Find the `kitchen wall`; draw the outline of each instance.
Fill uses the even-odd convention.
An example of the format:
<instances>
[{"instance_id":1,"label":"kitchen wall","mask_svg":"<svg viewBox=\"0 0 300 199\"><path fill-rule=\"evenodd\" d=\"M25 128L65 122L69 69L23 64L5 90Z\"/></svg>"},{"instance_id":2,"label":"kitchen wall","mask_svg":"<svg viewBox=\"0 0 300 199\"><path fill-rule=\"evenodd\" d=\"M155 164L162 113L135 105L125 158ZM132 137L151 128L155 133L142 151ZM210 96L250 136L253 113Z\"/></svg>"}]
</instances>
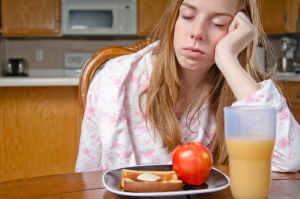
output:
<instances>
[{"instance_id":1,"label":"kitchen wall","mask_svg":"<svg viewBox=\"0 0 300 199\"><path fill-rule=\"evenodd\" d=\"M95 52L98 50L107 46L127 46L129 47L144 39L145 38L129 39L104 39L99 40L77 39L55 38L50 38L46 39L40 38L42 39L6 39L5 44L5 62L6 64L9 58L24 58L28 62L28 66L29 70L42 71L38 69L43 69L52 71L55 76L55 71L62 71L64 67L64 56L66 52ZM36 59L36 50L43 50L43 61L37 61ZM44 73L45 77L46 76L52 75L48 73L46 74ZM58 73L56 72L57 76L60 76L61 72ZM33 73L36 74L41 74L39 73Z\"/></svg>"},{"instance_id":2,"label":"kitchen wall","mask_svg":"<svg viewBox=\"0 0 300 199\"><path fill-rule=\"evenodd\" d=\"M0 37L0 77L1 75L1 71L2 71L4 70L5 62L6 64L5 59L5 42L6 40Z\"/></svg>"},{"instance_id":3,"label":"kitchen wall","mask_svg":"<svg viewBox=\"0 0 300 199\"><path fill-rule=\"evenodd\" d=\"M125 39L79 39L57 38L23 39L25 38L19 39L0 38L0 70L3 71L4 67L7 62L9 58L24 58L28 63L29 70L33 76L63 76L64 62L64 54L67 52L95 52L98 50L107 46L131 46L144 39L145 38ZM269 38L270 42L273 47L275 52L275 56L278 58L284 56L280 49L280 43L279 41L281 37L277 36L276 38ZM36 59L36 50L43 50L43 61L37 61ZM300 62L300 41L299 39L298 48L295 54L295 62ZM266 70L269 71L273 69L268 65L266 65ZM40 71L46 71L51 71L47 73Z\"/></svg>"}]
</instances>

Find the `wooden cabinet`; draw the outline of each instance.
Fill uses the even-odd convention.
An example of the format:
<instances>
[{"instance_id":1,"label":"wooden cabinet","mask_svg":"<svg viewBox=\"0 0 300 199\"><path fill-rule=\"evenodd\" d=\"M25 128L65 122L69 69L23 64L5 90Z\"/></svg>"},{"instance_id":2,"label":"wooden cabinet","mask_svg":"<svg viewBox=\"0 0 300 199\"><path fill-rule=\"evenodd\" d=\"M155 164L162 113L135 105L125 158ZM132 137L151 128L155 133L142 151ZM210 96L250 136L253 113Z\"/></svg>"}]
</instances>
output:
<instances>
[{"instance_id":1,"label":"wooden cabinet","mask_svg":"<svg viewBox=\"0 0 300 199\"><path fill-rule=\"evenodd\" d=\"M75 173L75 165L78 153L81 121L81 116L78 99L78 86L50 86L48 87L0 87L0 178L0 182L15 179L55 174L70 173Z\"/></svg>"},{"instance_id":2,"label":"wooden cabinet","mask_svg":"<svg viewBox=\"0 0 300 199\"><path fill-rule=\"evenodd\" d=\"M1 0L1 13L2 35L4 37L8 37L31 36L60 36L61 6L61 0Z\"/></svg>"},{"instance_id":3,"label":"wooden cabinet","mask_svg":"<svg viewBox=\"0 0 300 199\"><path fill-rule=\"evenodd\" d=\"M159 20L164 12L166 8L169 1L170 0L138 0L138 36L147 36L156 25Z\"/></svg>"},{"instance_id":4,"label":"wooden cabinet","mask_svg":"<svg viewBox=\"0 0 300 199\"><path fill-rule=\"evenodd\" d=\"M293 33L297 31L297 27L299 10L299 0L266 0L262 1L262 21L263 27L266 33L269 34L290 33Z\"/></svg>"},{"instance_id":5,"label":"wooden cabinet","mask_svg":"<svg viewBox=\"0 0 300 199\"><path fill-rule=\"evenodd\" d=\"M284 95L286 99L288 104L291 111L298 123L300 123L300 82L282 82L283 84Z\"/></svg>"}]
</instances>

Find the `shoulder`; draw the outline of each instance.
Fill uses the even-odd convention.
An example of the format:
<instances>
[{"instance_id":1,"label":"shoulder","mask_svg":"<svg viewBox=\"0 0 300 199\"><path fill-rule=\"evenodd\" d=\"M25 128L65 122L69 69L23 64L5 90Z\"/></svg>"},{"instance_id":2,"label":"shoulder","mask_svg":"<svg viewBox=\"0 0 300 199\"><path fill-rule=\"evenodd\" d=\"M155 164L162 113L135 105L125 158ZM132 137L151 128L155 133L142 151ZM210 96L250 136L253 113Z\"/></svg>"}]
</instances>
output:
<instances>
[{"instance_id":1,"label":"shoulder","mask_svg":"<svg viewBox=\"0 0 300 199\"><path fill-rule=\"evenodd\" d=\"M146 69L150 67L151 69L151 62L150 64L152 57L147 55L152 53L154 49L158 46L158 42L155 42L140 50L134 53L117 57L110 60L106 63L104 69L102 70L103 76L102 74L103 77L114 76L118 75L124 77L124 75L128 74L137 67L140 69Z\"/></svg>"},{"instance_id":2,"label":"shoulder","mask_svg":"<svg viewBox=\"0 0 300 199\"><path fill-rule=\"evenodd\" d=\"M134 53L117 57L108 61L106 65L107 66L117 65L118 66L123 66L126 64L133 64L141 60L144 56L150 52L151 52L158 47L159 42L157 41Z\"/></svg>"},{"instance_id":3,"label":"shoulder","mask_svg":"<svg viewBox=\"0 0 300 199\"><path fill-rule=\"evenodd\" d=\"M120 84L122 80L126 79L128 76L132 76L132 72L136 75L136 73L143 73L147 71L146 73L150 74L152 70L151 57L150 55L152 51L157 50L159 42L157 41L138 51L134 53L117 57L110 60L106 62L102 69L95 75L92 82L91 87L97 90L99 85L107 85L116 84L116 83Z\"/></svg>"}]
</instances>

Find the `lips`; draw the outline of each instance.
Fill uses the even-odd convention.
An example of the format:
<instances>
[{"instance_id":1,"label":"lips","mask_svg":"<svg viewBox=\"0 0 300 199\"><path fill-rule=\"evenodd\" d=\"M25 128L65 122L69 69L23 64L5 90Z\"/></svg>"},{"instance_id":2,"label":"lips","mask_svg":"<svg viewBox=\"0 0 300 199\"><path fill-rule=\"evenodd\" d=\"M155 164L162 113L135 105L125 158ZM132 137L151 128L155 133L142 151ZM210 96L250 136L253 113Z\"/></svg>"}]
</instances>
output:
<instances>
[{"instance_id":1,"label":"lips","mask_svg":"<svg viewBox=\"0 0 300 199\"><path fill-rule=\"evenodd\" d=\"M187 55L190 57L196 58L200 58L206 55L201 49L192 47L186 47L188 48L183 48L183 50L186 54Z\"/></svg>"}]
</instances>

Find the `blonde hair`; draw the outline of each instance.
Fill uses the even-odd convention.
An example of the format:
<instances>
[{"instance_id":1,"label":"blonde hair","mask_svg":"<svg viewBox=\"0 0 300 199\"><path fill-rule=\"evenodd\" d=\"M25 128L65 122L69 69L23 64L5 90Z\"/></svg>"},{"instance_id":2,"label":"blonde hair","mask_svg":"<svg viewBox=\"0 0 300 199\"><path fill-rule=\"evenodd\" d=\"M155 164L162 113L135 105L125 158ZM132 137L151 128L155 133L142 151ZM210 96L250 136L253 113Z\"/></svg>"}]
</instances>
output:
<instances>
[{"instance_id":1,"label":"blonde hair","mask_svg":"<svg viewBox=\"0 0 300 199\"><path fill-rule=\"evenodd\" d=\"M167 149L170 154L180 143L182 138L181 131L178 121L175 114L175 109L179 102L180 96L182 91L181 86L179 64L176 59L173 44L175 23L178 17L179 8L183 0L170 0L167 8L162 18L156 27L153 33L153 38L160 40L158 54L157 52L153 69L148 88L140 95L140 109L141 107L141 99L144 94L147 94L147 109L144 113L153 126L153 129L157 129L163 141L163 147ZM223 108L227 106L231 106L236 99L228 84L217 66L214 64L209 71L200 93L192 104L190 110L195 110L197 111L187 113L186 117L192 114L192 116L199 115L199 110L209 96L209 109L214 114L216 126L214 138L210 144L210 148L214 158L214 164L228 164L228 155L225 142L224 129L224 119ZM252 77L256 82L260 82L271 77L272 74L268 75L262 70L254 65L254 57L257 44L260 43L266 47L270 46L262 27L259 16L259 6L257 0L240 0L240 5L239 10L243 11L249 18L258 31L258 35L250 45L239 54L238 59L241 65Z\"/></svg>"}]
</instances>

